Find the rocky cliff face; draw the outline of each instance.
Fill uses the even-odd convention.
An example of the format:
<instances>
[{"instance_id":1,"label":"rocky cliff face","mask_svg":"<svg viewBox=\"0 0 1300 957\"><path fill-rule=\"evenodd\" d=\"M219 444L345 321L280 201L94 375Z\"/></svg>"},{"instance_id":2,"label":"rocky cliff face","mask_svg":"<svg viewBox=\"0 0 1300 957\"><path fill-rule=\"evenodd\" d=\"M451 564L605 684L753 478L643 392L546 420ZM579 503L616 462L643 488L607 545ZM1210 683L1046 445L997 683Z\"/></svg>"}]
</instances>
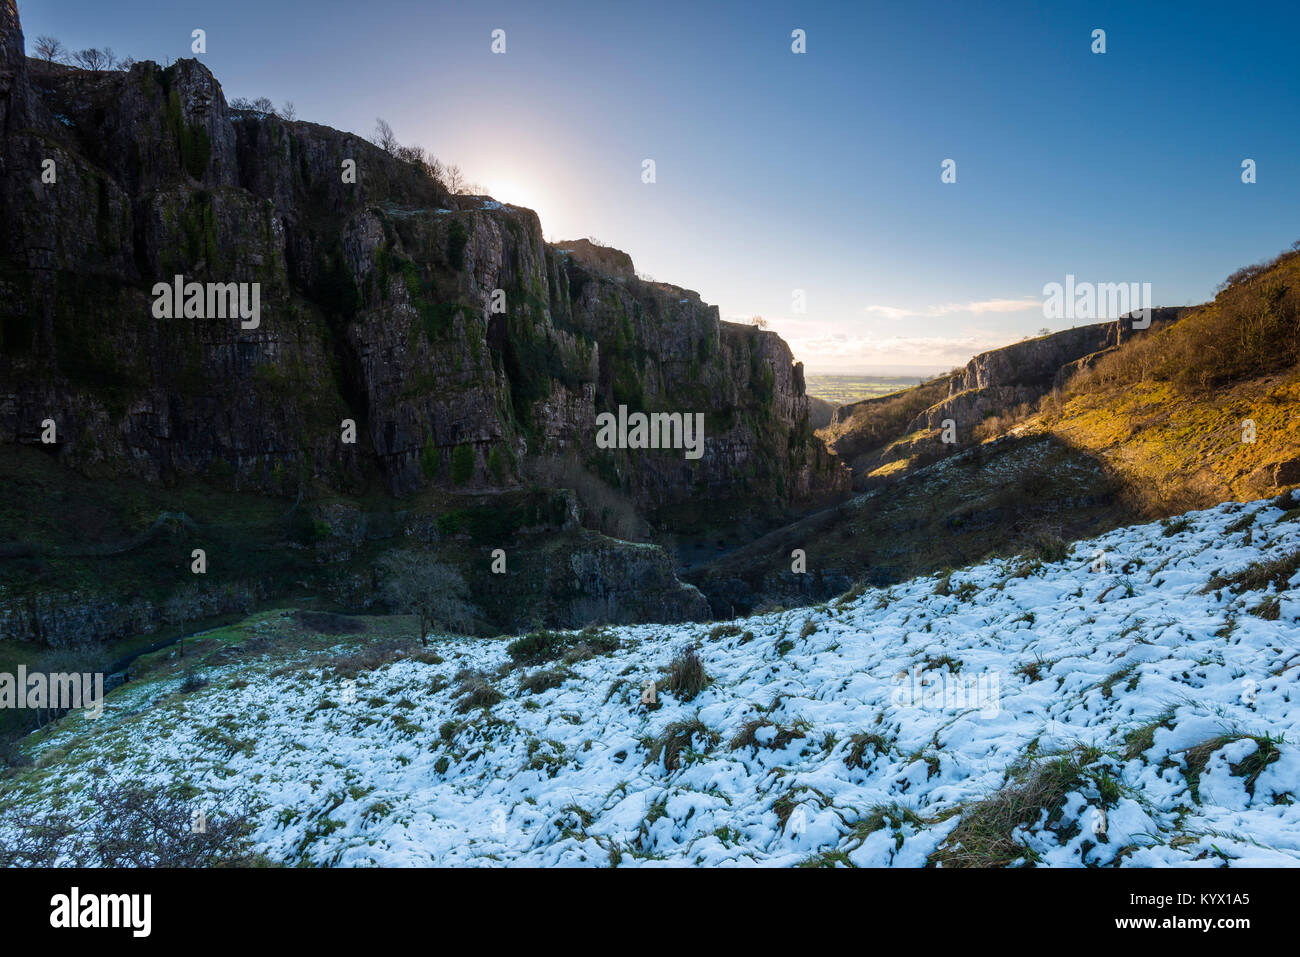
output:
<instances>
[{"instance_id":1,"label":"rocky cliff face","mask_svg":"<svg viewBox=\"0 0 1300 957\"><path fill-rule=\"evenodd\" d=\"M0 0L0 132L7 132L11 129L19 129L31 123L31 98L23 36L15 0Z\"/></svg>"},{"instance_id":2,"label":"rocky cliff face","mask_svg":"<svg viewBox=\"0 0 1300 957\"><path fill-rule=\"evenodd\" d=\"M1146 331L1133 330L1131 317L1074 328L982 353L951 374L895 394L862 401L835 409L829 428L822 433L836 453L853 468L855 489L864 490L897 481L902 475L945 456L981 438L979 427L991 417L1017 416L1026 407L1033 408L1041 398L1130 339L1156 331L1179 319L1186 310L1174 308L1153 308L1150 327ZM951 420L955 428L955 441L944 442L944 422Z\"/></svg>"},{"instance_id":3,"label":"rocky cliff face","mask_svg":"<svg viewBox=\"0 0 1300 957\"><path fill-rule=\"evenodd\" d=\"M976 425L989 415L1004 413L1023 403L1034 403L1072 375L1136 335L1130 317L1077 327L986 352L974 357L951 379L948 398L918 415L908 427L908 432L938 428L945 419L952 419L959 429ZM1148 332L1154 332L1177 319L1183 310L1163 307L1153 309Z\"/></svg>"},{"instance_id":4,"label":"rocky cliff face","mask_svg":"<svg viewBox=\"0 0 1300 957\"><path fill-rule=\"evenodd\" d=\"M226 490L295 499L332 538L331 513L312 502L380 494L435 514L461 496L526 490L531 460L560 456L617 492L665 529L721 504L779 510L846 491L848 473L812 434L801 369L777 335L727 323L693 291L638 279L627 254L585 241L549 246L534 212L481 197L452 196L424 171L349 133L228 106L217 79L195 59L93 74L27 60L14 0L0 0L0 319L0 445L44 450L77 475L166 486L198 478ZM542 618L563 623L590 612L621 620L642 615L677 621L701 610L699 594L675 581L665 555L612 557L601 543L572 542L574 549L538 568L551 581L566 567L572 601L543 609ZM113 635L159 619L157 603L60 594L1 603L0 617L27 638L88 631ZM682 451L597 448L596 416L624 405L630 410L705 414L704 456L688 460ZM206 306L196 315L160 313L154 286L178 276L207 290L235 283L258 292L257 325ZM236 603L258 589L232 579ZM542 606L519 594L521 615ZM59 618L45 606L79 610Z\"/></svg>"},{"instance_id":5,"label":"rocky cliff face","mask_svg":"<svg viewBox=\"0 0 1300 957\"><path fill-rule=\"evenodd\" d=\"M0 399L0 442L35 442L47 417L58 423L58 456L72 467L165 481L169 475L225 474L237 487L286 494L309 482L349 491L374 469L392 495L409 495L424 488L510 486L527 455L568 451L651 510L708 494L800 501L843 489L843 472L811 434L801 372L777 336L729 326L693 292L635 278L627 255L583 242L568 250L546 245L535 213L480 197L451 196L417 168L339 130L228 108L218 82L198 61L182 60L166 70L145 62L127 72L29 71L13 29L6 31L5 172L0 200L7 228L0 251L3 395ZM705 456L688 462L680 452L604 452L595 447L595 415L623 404L632 409L708 413ZM152 287L177 275L199 283L259 283L261 325L247 330L231 319L154 317ZM356 443L342 441L343 419L359 424ZM43 122L28 105L38 97L53 118ZM57 182L41 182L45 160L52 160Z\"/></svg>"}]
</instances>

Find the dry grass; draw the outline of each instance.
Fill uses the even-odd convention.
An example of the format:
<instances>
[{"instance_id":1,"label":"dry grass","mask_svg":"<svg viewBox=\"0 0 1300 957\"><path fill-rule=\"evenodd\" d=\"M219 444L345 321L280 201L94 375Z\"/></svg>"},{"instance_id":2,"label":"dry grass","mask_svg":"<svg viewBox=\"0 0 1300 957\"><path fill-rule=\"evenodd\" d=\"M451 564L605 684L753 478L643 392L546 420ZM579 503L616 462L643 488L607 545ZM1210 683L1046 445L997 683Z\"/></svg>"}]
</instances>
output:
<instances>
[{"instance_id":1,"label":"dry grass","mask_svg":"<svg viewBox=\"0 0 1300 957\"><path fill-rule=\"evenodd\" d=\"M503 699L504 695L493 686L485 673L475 670L469 670L458 673L455 679L460 683L454 694L459 699L456 708L457 713L466 713L476 708L489 709Z\"/></svg>"},{"instance_id":2,"label":"dry grass","mask_svg":"<svg viewBox=\"0 0 1300 957\"><path fill-rule=\"evenodd\" d=\"M728 745L731 751L747 749L755 753L760 746L773 750L783 749L792 741L806 738L806 731L798 726L788 728L766 719L754 719L744 723L733 736ZM757 739L758 730L769 727L777 729L769 742L763 743Z\"/></svg>"},{"instance_id":3,"label":"dry grass","mask_svg":"<svg viewBox=\"0 0 1300 957\"><path fill-rule=\"evenodd\" d=\"M697 750L706 752L717 745L721 739L720 734L704 725L697 717L686 721L675 722L667 726L661 735L648 743L648 751L647 763L655 763L662 757L666 772L678 769L681 765L683 754L693 752Z\"/></svg>"},{"instance_id":4,"label":"dry grass","mask_svg":"<svg viewBox=\"0 0 1300 957\"><path fill-rule=\"evenodd\" d=\"M1300 359L1300 249L1283 253L1274 260L1239 270L1224 283L1214 301L1184 317L1181 321L1153 335L1137 338L1101 360L1069 382L1067 391L1073 393L1149 380L1169 381L1185 392L1202 392L1220 384L1252 378L1295 366Z\"/></svg>"},{"instance_id":5,"label":"dry grass","mask_svg":"<svg viewBox=\"0 0 1300 957\"><path fill-rule=\"evenodd\" d=\"M355 678L358 674L375 670L409 655L410 646L407 641L387 640L370 643L352 652L330 659L317 659L313 664L325 664L333 669L336 675L345 678Z\"/></svg>"},{"instance_id":6,"label":"dry grass","mask_svg":"<svg viewBox=\"0 0 1300 957\"><path fill-rule=\"evenodd\" d=\"M1033 851L1015 837L1017 829L1035 824L1045 815L1044 826L1067 837L1075 825L1065 826L1062 817L1067 795L1078 790L1094 788L1099 791L1103 805L1113 804L1119 797L1118 787L1107 771L1093 766L1098 754L1082 750L1046 760L1027 762L1012 771L1012 782L986 799L964 809L959 823L930 858L930 863L950 867L985 867L1008 866L1023 860L1032 862L1035 858Z\"/></svg>"},{"instance_id":7,"label":"dry grass","mask_svg":"<svg viewBox=\"0 0 1300 957\"><path fill-rule=\"evenodd\" d=\"M1266 589L1271 585L1279 592L1286 589L1290 580L1300 569L1300 549L1274 559L1254 563L1235 573L1214 575L1203 589L1201 593L1207 593L1223 588L1230 588L1236 593Z\"/></svg>"},{"instance_id":8,"label":"dry grass","mask_svg":"<svg viewBox=\"0 0 1300 957\"><path fill-rule=\"evenodd\" d=\"M973 434L976 441L983 442L1002 436L1017 426L1023 424L1037 414L1038 408L1037 404L1022 403L1010 409L987 417L975 427Z\"/></svg>"},{"instance_id":9,"label":"dry grass","mask_svg":"<svg viewBox=\"0 0 1300 957\"><path fill-rule=\"evenodd\" d=\"M668 676L663 689L670 692L681 701L689 702L699 695L709 684L710 680L699 657L695 646L689 645L680 650L676 657L668 665Z\"/></svg>"},{"instance_id":10,"label":"dry grass","mask_svg":"<svg viewBox=\"0 0 1300 957\"><path fill-rule=\"evenodd\" d=\"M901 849L904 842L903 826L908 825L918 830L927 826L929 822L915 811L897 802L887 804L879 804L874 806L852 826L851 836L860 842L871 834L884 828L888 828L894 832L896 849Z\"/></svg>"},{"instance_id":11,"label":"dry grass","mask_svg":"<svg viewBox=\"0 0 1300 957\"><path fill-rule=\"evenodd\" d=\"M1258 748L1239 763L1229 765L1231 775L1245 778L1244 786L1249 795L1253 796L1257 779L1268 765L1279 759L1280 755L1277 745L1283 742L1281 738L1275 739L1268 735L1254 736L1239 734L1225 734L1206 741L1183 752L1185 764L1184 776L1188 783L1192 799L1200 804L1199 783L1212 755L1224 747L1237 741L1252 737Z\"/></svg>"},{"instance_id":12,"label":"dry grass","mask_svg":"<svg viewBox=\"0 0 1300 957\"><path fill-rule=\"evenodd\" d=\"M539 694L562 685L569 673L563 669L557 668L539 669L519 679L519 686L521 691L534 695Z\"/></svg>"},{"instance_id":13,"label":"dry grass","mask_svg":"<svg viewBox=\"0 0 1300 957\"><path fill-rule=\"evenodd\" d=\"M1170 708L1153 719L1127 732L1124 738L1126 748L1124 754L1124 760L1132 760L1138 758L1153 746L1156 732L1159 728L1170 729L1174 727L1174 710Z\"/></svg>"},{"instance_id":14,"label":"dry grass","mask_svg":"<svg viewBox=\"0 0 1300 957\"><path fill-rule=\"evenodd\" d=\"M846 767L852 768L867 769L876 757L887 754L891 748L891 744L883 735L876 733L858 733L851 736L850 745L843 760Z\"/></svg>"}]
</instances>

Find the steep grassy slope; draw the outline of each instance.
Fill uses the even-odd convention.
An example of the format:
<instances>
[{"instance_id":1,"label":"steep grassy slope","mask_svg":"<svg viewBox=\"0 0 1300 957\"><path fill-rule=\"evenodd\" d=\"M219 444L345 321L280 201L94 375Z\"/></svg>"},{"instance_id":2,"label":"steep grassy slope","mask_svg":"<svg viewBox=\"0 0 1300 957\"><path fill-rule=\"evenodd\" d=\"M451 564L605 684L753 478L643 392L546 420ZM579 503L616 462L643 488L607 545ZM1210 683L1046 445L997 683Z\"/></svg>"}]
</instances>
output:
<instances>
[{"instance_id":1,"label":"steep grassy slope","mask_svg":"<svg viewBox=\"0 0 1300 957\"><path fill-rule=\"evenodd\" d=\"M1160 515L1229 499L1245 499L1300 482L1300 254L1299 250L1235 273L1212 302L1193 311L1178 323L1106 356L1071 380L1059 394L1048 399L1033 426L1102 461L1122 483L1127 494L1149 514Z\"/></svg>"},{"instance_id":2,"label":"steep grassy slope","mask_svg":"<svg viewBox=\"0 0 1300 957\"><path fill-rule=\"evenodd\" d=\"M829 596L854 576L870 582L894 581L989 556L1038 552L1045 542L1093 534L1137 520L1162 518L1229 500L1250 500L1300 484L1300 252L1290 252L1230 276L1213 302L1188 310L1165 310L1148 335L1117 332L1118 345L1061 368L1060 385L1036 404L959 425L956 443L943 445L932 423L937 405L907 416L950 387L937 382L842 410L824 436L858 471L854 485L875 491L796 523L689 573L719 615L772 603L805 603ZM807 552L807 575L792 572L790 552L797 547ZM978 356L965 378L981 378Z\"/></svg>"},{"instance_id":3,"label":"steep grassy slope","mask_svg":"<svg viewBox=\"0 0 1300 957\"><path fill-rule=\"evenodd\" d=\"M646 626L488 641L439 638L421 650L400 621L328 621L330 635L288 611L264 614L144 659L95 722L73 716L27 742L31 764L0 777L0 843L15 864L52 848L55 860L94 862L100 788L134 783L218 824L248 805L222 850L231 857L320 865L631 865L1018 866L1295 865L1300 862L1299 750L1300 514L1263 502L1220 506L1179 521L1121 529L1042 561L995 561L885 589L865 589L833 604L716 625ZM654 704L643 704L643 688L656 682Z\"/></svg>"}]
</instances>

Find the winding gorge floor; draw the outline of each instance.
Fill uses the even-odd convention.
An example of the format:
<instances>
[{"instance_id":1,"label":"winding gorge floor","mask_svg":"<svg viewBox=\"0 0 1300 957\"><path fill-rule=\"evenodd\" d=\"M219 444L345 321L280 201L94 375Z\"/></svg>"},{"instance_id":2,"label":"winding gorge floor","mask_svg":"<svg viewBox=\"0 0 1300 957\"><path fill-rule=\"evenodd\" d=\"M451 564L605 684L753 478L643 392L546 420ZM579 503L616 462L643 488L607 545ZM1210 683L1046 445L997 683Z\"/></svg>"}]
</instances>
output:
<instances>
[{"instance_id":1,"label":"winding gorge floor","mask_svg":"<svg viewBox=\"0 0 1300 957\"><path fill-rule=\"evenodd\" d=\"M505 640L436 638L427 652L356 673L355 682L314 654L269 650L209 670L207 687L181 694L174 683L134 682L114 694L97 723L74 717L36 745L37 767L3 784L0 799L36 814L56 800L74 809L100 770L160 785L185 779L214 814L234 790L263 802L254 836L257 848L275 861L341 865L797 865L918 866L926 864L1247 865L1300 863L1300 628L1300 517L1269 502L1224 505L1170 522L1122 529L1074 547L1062 562L997 561L832 602L718 625L640 626L551 638L555 662L518 667ZM662 669L694 642L708 685L688 702ZM641 702L648 681L656 682L656 705Z\"/></svg>"}]
</instances>

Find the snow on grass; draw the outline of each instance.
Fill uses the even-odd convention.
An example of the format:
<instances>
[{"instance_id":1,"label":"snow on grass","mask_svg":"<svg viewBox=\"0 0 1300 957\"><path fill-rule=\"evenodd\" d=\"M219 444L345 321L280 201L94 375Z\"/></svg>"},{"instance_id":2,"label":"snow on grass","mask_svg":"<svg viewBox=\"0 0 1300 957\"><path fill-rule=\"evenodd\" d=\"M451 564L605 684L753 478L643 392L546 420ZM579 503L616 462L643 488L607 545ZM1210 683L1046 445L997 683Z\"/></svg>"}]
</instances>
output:
<instances>
[{"instance_id":1,"label":"snow on grass","mask_svg":"<svg viewBox=\"0 0 1300 957\"><path fill-rule=\"evenodd\" d=\"M1267 503L1228 504L1176 523L1129 527L1074 546L1064 562L996 561L819 606L714 625L646 625L605 630L616 650L519 667L504 640L441 638L433 642L441 663L406 658L347 678L304 657L269 656L212 670L208 687L184 696L125 686L96 725L74 719L39 746L59 759L2 786L0 798L36 815L53 800L72 803L101 770L158 784L187 780L215 811L230 790L251 792L261 804L255 846L273 860L338 865L795 865L920 866L926 864L1294 865L1300 862L1300 704L1299 583L1279 561L1264 587L1237 592L1234 573L1300 550L1300 528ZM670 690L670 663L687 645L695 645L707 681L697 694ZM655 704L641 701L648 682L655 682Z\"/></svg>"}]
</instances>

